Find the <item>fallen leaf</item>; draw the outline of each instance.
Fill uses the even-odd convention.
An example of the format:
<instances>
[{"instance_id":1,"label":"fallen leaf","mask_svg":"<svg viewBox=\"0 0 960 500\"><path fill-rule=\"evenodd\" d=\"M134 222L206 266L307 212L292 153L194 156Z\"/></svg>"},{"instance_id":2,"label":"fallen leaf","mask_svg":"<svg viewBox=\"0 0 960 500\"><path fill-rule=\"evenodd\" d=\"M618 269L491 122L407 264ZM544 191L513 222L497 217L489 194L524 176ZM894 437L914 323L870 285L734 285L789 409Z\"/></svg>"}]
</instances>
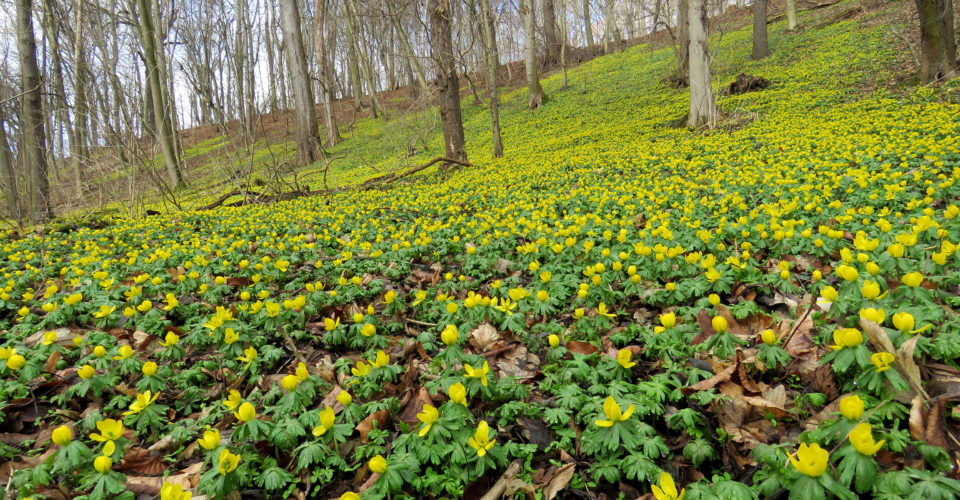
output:
<instances>
[{"instance_id":1,"label":"fallen leaf","mask_svg":"<svg viewBox=\"0 0 960 500\"><path fill-rule=\"evenodd\" d=\"M548 484L543 488L543 496L544 500L551 500L555 498L559 492L568 486L574 476L576 465L575 463L567 463L560 467Z\"/></svg>"},{"instance_id":2,"label":"fallen leaf","mask_svg":"<svg viewBox=\"0 0 960 500\"><path fill-rule=\"evenodd\" d=\"M469 343L475 348L477 352L485 352L491 350L495 344L502 341L502 338L495 327L488 323L484 323L480 325L469 334Z\"/></svg>"},{"instance_id":3,"label":"fallen leaf","mask_svg":"<svg viewBox=\"0 0 960 500\"><path fill-rule=\"evenodd\" d=\"M503 375L511 375L519 379L526 379L533 378L539 371L539 357L529 352L526 347L521 344L506 353L496 361L497 366Z\"/></svg>"},{"instance_id":4,"label":"fallen leaf","mask_svg":"<svg viewBox=\"0 0 960 500\"><path fill-rule=\"evenodd\" d=\"M600 352L599 348L587 342L577 341L570 341L566 343L566 347L570 352L579 354L588 355Z\"/></svg>"},{"instance_id":5,"label":"fallen leaf","mask_svg":"<svg viewBox=\"0 0 960 500\"><path fill-rule=\"evenodd\" d=\"M389 413L386 409L375 412L363 419L355 428L360 434L361 440L364 444L368 442L368 434L373 428L374 422L376 422L378 429L382 429L388 418Z\"/></svg>"}]
</instances>

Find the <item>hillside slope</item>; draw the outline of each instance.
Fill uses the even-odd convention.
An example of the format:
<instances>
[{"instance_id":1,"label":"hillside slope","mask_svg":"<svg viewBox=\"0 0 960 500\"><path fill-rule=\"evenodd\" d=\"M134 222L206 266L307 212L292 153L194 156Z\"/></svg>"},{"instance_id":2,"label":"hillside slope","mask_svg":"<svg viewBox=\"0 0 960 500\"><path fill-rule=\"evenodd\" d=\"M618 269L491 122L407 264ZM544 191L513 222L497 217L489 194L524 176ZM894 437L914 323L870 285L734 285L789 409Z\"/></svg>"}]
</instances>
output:
<instances>
[{"instance_id":1,"label":"hillside slope","mask_svg":"<svg viewBox=\"0 0 960 500\"><path fill-rule=\"evenodd\" d=\"M559 498L675 498L674 481L690 498L851 497L954 498L960 491L952 465L960 456L953 408L959 378L960 236L960 105L951 102L957 83L937 89L900 89L887 84L898 79L901 54L891 51L882 16L846 19L848 2L800 16L806 30L786 34L783 21L771 25L772 58L749 63L749 28L714 36L717 88L743 71L773 80L766 90L719 99L725 115L717 131L693 131L669 126L686 112L687 93L661 82L673 63L671 52L642 46L591 61L570 72L571 87L561 90L557 74L543 81L550 102L536 111L525 111L523 88L504 96L505 159L490 158L486 111L464 100L470 167L422 175L382 190L350 191L283 202L115 221L110 227L4 239L0 405L5 451L18 495L55 498L100 487L157 496L164 481L213 496L241 489L276 498L357 498L479 498L510 470L517 495L553 492ZM397 121L358 121L355 139L335 149L331 186L355 183L396 167L396 152L416 132L433 152L441 148L428 111ZM105 446L103 436L116 425L119 418L127 431ZM411 166L432 155L424 151L408 159ZM44 449L47 463L30 455Z\"/></svg>"}]
</instances>

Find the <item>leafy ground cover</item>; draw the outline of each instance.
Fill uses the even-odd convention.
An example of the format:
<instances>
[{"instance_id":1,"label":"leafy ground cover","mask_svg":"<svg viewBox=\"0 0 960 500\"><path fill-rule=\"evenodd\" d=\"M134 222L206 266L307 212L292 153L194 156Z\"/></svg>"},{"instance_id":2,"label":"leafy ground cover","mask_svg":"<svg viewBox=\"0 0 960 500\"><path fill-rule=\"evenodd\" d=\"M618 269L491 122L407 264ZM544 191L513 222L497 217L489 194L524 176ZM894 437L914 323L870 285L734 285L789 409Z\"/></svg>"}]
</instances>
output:
<instances>
[{"instance_id":1,"label":"leafy ground cover","mask_svg":"<svg viewBox=\"0 0 960 500\"><path fill-rule=\"evenodd\" d=\"M896 62L882 25L857 18L789 35L773 24L774 58L747 64L748 30L716 37L718 83L742 71L768 76L774 84L762 92L721 98L726 127L707 134L668 127L684 113L685 93L659 81L673 63L670 52L639 47L585 64L570 73L574 86L562 91L557 77L544 81L552 101L534 113L523 111L523 90L506 95L504 123L507 159L490 159L482 109L467 107L467 124L475 166L379 191L351 192L281 203L117 221L111 227L3 240L1 376L3 479L19 498L239 497L316 498L478 498L497 483L510 495L528 498L801 498L952 498L960 493L955 470L960 343L957 250L960 239L959 107L945 98L952 89L895 92L870 83L891 78Z\"/></svg>"}]
</instances>

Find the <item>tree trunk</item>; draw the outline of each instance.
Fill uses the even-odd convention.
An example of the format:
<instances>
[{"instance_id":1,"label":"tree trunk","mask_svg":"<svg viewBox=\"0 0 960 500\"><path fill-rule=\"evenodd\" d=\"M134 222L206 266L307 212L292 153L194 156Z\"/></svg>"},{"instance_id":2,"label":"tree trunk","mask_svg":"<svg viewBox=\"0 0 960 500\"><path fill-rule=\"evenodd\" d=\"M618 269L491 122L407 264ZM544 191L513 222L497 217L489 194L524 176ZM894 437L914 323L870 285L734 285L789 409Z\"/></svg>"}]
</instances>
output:
<instances>
[{"instance_id":1,"label":"tree trunk","mask_svg":"<svg viewBox=\"0 0 960 500\"><path fill-rule=\"evenodd\" d=\"M354 16L350 9L348 3L344 3L346 20L346 26L348 49L348 66L351 83L353 88L354 106L358 111L362 106L363 90L360 70L359 51L356 29L354 23Z\"/></svg>"},{"instance_id":2,"label":"tree trunk","mask_svg":"<svg viewBox=\"0 0 960 500\"><path fill-rule=\"evenodd\" d=\"M158 62L158 51L155 43L156 37L152 19L151 7L148 0L136 0L139 13L141 38L151 96L154 124L170 183L179 188L185 185L177 159L172 128L170 119L164 115L170 111L164 108L163 95L163 85L160 78L160 70Z\"/></svg>"},{"instance_id":3,"label":"tree trunk","mask_svg":"<svg viewBox=\"0 0 960 500\"><path fill-rule=\"evenodd\" d=\"M481 30L483 34L487 71L487 86L490 103L492 138L494 157L499 158L503 157L503 149L499 117L499 91L497 79L497 72L499 65L499 56L496 38L496 24L489 0L480 0Z\"/></svg>"},{"instance_id":4,"label":"tree trunk","mask_svg":"<svg viewBox=\"0 0 960 500\"><path fill-rule=\"evenodd\" d=\"M764 59L770 55L767 32L767 0L754 0L753 9L753 45L751 59L756 60Z\"/></svg>"},{"instance_id":5,"label":"tree trunk","mask_svg":"<svg viewBox=\"0 0 960 500\"><path fill-rule=\"evenodd\" d=\"M82 167L88 153L86 148L87 134L87 117L88 111L86 82L87 70L84 47L84 24L82 3L78 3L75 7L74 40L73 54L74 68L74 77L73 82L74 94L73 132L70 142L73 172L75 177L75 195L79 198L83 193Z\"/></svg>"},{"instance_id":6,"label":"tree trunk","mask_svg":"<svg viewBox=\"0 0 960 500\"><path fill-rule=\"evenodd\" d=\"M8 216L21 224L23 215L20 203L20 195L12 156L10 152L5 126L4 120L0 119L0 175L2 175L4 194L7 204Z\"/></svg>"},{"instance_id":7,"label":"tree trunk","mask_svg":"<svg viewBox=\"0 0 960 500\"><path fill-rule=\"evenodd\" d=\"M604 9L604 22L605 20L604 29L604 40L603 44L604 48L604 53L606 54L610 53L613 40L614 23L613 4L613 0L605 0Z\"/></svg>"},{"instance_id":8,"label":"tree trunk","mask_svg":"<svg viewBox=\"0 0 960 500\"><path fill-rule=\"evenodd\" d=\"M456 65L453 49L450 5L448 0L429 0L427 7L430 18L431 53L437 68L437 83L439 87L438 102L445 145L446 156L455 160L467 161L464 133L462 123L459 90L459 82L456 71Z\"/></svg>"},{"instance_id":9,"label":"tree trunk","mask_svg":"<svg viewBox=\"0 0 960 500\"><path fill-rule=\"evenodd\" d=\"M296 110L297 128L297 146L295 164L304 165L317 161L323 157L319 144L318 127L309 77L307 70L307 62L302 37L300 21L300 11L296 0L282 0L280 4L281 10L281 28L283 32L287 58L287 65L290 72L290 84L293 89Z\"/></svg>"},{"instance_id":10,"label":"tree trunk","mask_svg":"<svg viewBox=\"0 0 960 500\"><path fill-rule=\"evenodd\" d=\"M676 42L675 46L676 50L677 59L676 82L689 83L690 61L690 25L688 0L678 0L678 9L677 16L678 18Z\"/></svg>"},{"instance_id":11,"label":"tree trunk","mask_svg":"<svg viewBox=\"0 0 960 500\"><path fill-rule=\"evenodd\" d=\"M796 11L796 0L786 0L786 6L788 25L787 29L790 31L795 31L797 26Z\"/></svg>"},{"instance_id":12,"label":"tree trunk","mask_svg":"<svg viewBox=\"0 0 960 500\"><path fill-rule=\"evenodd\" d=\"M338 128L338 124L334 113L332 92L333 86L333 72L329 62L327 39L325 33L327 22L327 0L315 0L314 44L317 55L317 62L319 70L319 75L321 98L324 110L325 125L327 133L327 146L331 147L340 143L341 139Z\"/></svg>"},{"instance_id":13,"label":"tree trunk","mask_svg":"<svg viewBox=\"0 0 960 500\"><path fill-rule=\"evenodd\" d=\"M543 27L545 43L545 61L548 66L554 66L559 62L560 52L561 48L557 31L555 4L555 0L542 0L543 22Z\"/></svg>"},{"instance_id":14,"label":"tree trunk","mask_svg":"<svg viewBox=\"0 0 960 500\"><path fill-rule=\"evenodd\" d=\"M45 151L46 147L44 131L41 82L36 53L36 42L33 29L32 14L32 0L16 0L16 24L21 92L21 135L22 141L19 148L22 162L29 171L29 202L30 216L34 222L41 223L49 220L52 216Z\"/></svg>"},{"instance_id":15,"label":"tree trunk","mask_svg":"<svg viewBox=\"0 0 960 500\"><path fill-rule=\"evenodd\" d=\"M531 110L538 108L542 103L544 95L539 81L536 40L536 26L534 5L532 4L533 0L521 0L521 11L524 20L525 50L525 64L529 95L528 105Z\"/></svg>"},{"instance_id":16,"label":"tree trunk","mask_svg":"<svg viewBox=\"0 0 960 500\"><path fill-rule=\"evenodd\" d=\"M955 76L958 68L956 58L956 47L952 4L952 0L916 0L920 20L921 34L921 65L919 77L921 82L925 84Z\"/></svg>"},{"instance_id":17,"label":"tree trunk","mask_svg":"<svg viewBox=\"0 0 960 500\"><path fill-rule=\"evenodd\" d=\"M400 18L396 10L395 2L391 1L386 1L388 11L388 15L397 33L406 55L408 61L411 65L418 82L423 89L427 89L426 73L420 61L417 57L410 43L407 32L400 22Z\"/></svg>"},{"instance_id":18,"label":"tree trunk","mask_svg":"<svg viewBox=\"0 0 960 500\"><path fill-rule=\"evenodd\" d=\"M690 47L690 109L688 119L688 126L695 128L705 125L711 128L715 126L718 112L711 84L711 75L706 27L706 12L703 0L689 0L688 8Z\"/></svg>"},{"instance_id":19,"label":"tree trunk","mask_svg":"<svg viewBox=\"0 0 960 500\"><path fill-rule=\"evenodd\" d=\"M584 28L587 46L593 46L595 42L593 36L591 16L590 7L590 0L583 0L583 8Z\"/></svg>"}]
</instances>

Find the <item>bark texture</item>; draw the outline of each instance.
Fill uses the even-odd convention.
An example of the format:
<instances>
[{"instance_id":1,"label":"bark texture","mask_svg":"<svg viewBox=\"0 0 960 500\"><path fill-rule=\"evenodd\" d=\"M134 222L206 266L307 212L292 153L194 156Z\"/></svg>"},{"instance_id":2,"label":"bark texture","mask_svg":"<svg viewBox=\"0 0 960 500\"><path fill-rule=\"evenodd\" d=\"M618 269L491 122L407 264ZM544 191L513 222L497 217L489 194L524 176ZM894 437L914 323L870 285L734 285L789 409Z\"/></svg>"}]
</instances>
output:
<instances>
[{"instance_id":1,"label":"bark texture","mask_svg":"<svg viewBox=\"0 0 960 500\"><path fill-rule=\"evenodd\" d=\"M452 18L449 0L429 0L427 9L430 17L431 54L437 68L437 84L439 88L438 102L445 145L446 157L462 161L467 161L464 131L463 132L459 90L459 81L456 71L456 62L453 50L452 33Z\"/></svg>"}]
</instances>

